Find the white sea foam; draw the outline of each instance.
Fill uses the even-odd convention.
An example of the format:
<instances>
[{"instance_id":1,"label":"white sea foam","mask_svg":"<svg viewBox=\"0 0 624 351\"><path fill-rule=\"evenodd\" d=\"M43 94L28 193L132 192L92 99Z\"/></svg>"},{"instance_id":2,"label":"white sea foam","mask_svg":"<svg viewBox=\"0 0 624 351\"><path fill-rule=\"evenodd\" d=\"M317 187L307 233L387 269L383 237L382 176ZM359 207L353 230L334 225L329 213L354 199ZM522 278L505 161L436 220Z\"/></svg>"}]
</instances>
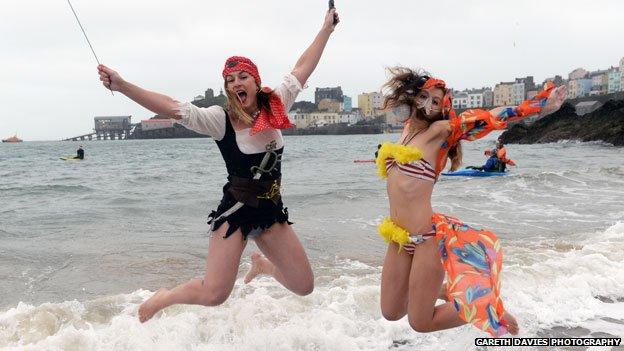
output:
<instances>
[{"instance_id":1,"label":"white sea foam","mask_svg":"<svg viewBox=\"0 0 624 351\"><path fill-rule=\"evenodd\" d=\"M22 303L0 314L0 348L7 350L169 350L177 349L200 350L368 350L398 349L459 350L474 349L473 338L485 335L470 326L429 334L420 334L411 330L406 320L391 322L382 319L379 308L380 267L372 267L359 261L342 259L318 273L317 286L313 294L307 297L293 296L269 278L261 278L249 285L243 285L239 281L230 299L222 306L211 308L197 306L172 306L145 324L137 322L136 313L139 304L152 293L144 290L84 302L70 301L34 306ZM622 325L610 322L609 319L624 321L624 302L618 302L624 295L624 222L619 222L604 231L569 238L575 243L565 246L552 242L528 243L522 247L506 247L506 265L503 275L503 295L508 309L519 318L522 336L533 336L548 332L552 327L581 328L617 335ZM533 256L529 260L520 256Z\"/></svg>"}]
</instances>

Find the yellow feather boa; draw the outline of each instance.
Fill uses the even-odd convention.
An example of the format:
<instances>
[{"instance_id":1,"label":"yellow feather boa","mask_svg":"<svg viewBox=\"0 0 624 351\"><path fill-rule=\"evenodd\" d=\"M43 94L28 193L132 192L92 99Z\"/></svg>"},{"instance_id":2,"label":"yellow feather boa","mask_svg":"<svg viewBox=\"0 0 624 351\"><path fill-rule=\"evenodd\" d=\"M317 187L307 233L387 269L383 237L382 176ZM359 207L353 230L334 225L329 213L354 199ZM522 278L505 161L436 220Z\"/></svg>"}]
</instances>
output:
<instances>
[{"instance_id":1,"label":"yellow feather boa","mask_svg":"<svg viewBox=\"0 0 624 351\"><path fill-rule=\"evenodd\" d=\"M399 252L404 245L410 243L409 233L404 229L398 226L388 217L386 217L383 222L379 225L378 230L380 236L384 239L386 243L395 242L399 245Z\"/></svg>"},{"instance_id":2,"label":"yellow feather boa","mask_svg":"<svg viewBox=\"0 0 624 351\"><path fill-rule=\"evenodd\" d=\"M414 147L386 142L379 148L376 163L380 177L385 178L387 177L386 164L386 159L393 158L398 162L404 164L409 163L413 161L422 159L423 155L422 151Z\"/></svg>"}]
</instances>

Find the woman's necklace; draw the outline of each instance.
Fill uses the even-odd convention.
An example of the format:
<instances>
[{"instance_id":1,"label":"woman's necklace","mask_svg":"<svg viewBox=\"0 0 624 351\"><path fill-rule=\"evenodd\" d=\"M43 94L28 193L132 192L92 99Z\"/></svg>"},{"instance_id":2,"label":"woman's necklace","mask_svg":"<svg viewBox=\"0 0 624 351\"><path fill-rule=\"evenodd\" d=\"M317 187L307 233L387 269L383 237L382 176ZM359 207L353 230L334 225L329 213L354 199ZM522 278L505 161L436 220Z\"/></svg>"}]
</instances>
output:
<instances>
[{"instance_id":1,"label":"woman's necklace","mask_svg":"<svg viewBox=\"0 0 624 351\"><path fill-rule=\"evenodd\" d=\"M402 145L408 145L413 139L415 137L419 134L424 131L429 127L427 126L428 127L424 127L411 134L411 137L409 134L409 139L406 141L401 142Z\"/></svg>"}]
</instances>

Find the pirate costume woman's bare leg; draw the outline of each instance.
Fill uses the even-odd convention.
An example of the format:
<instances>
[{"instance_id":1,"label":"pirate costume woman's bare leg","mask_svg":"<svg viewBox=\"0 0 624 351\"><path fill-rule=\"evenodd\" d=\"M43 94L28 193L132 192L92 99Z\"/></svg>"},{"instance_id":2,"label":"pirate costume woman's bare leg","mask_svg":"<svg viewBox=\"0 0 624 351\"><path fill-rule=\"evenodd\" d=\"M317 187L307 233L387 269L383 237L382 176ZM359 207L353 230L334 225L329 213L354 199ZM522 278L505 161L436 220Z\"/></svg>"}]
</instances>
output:
<instances>
[{"instance_id":1,"label":"pirate costume woman's bare leg","mask_svg":"<svg viewBox=\"0 0 624 351\"><path fill-rule=\"evenodd\" d=\"M230 237L224 238L225 233L229 227L226 222L210 236L205 272L203 279L193 279L170 290L161 289L139 307L139 319L142 323L148 320L156 313L162 309L175 304L194 304L208 306L216 306L222 304L229 296L233 288L238 272L241 255L248 241L242 240L240 229Z\"/></svg>"}]
</instances>

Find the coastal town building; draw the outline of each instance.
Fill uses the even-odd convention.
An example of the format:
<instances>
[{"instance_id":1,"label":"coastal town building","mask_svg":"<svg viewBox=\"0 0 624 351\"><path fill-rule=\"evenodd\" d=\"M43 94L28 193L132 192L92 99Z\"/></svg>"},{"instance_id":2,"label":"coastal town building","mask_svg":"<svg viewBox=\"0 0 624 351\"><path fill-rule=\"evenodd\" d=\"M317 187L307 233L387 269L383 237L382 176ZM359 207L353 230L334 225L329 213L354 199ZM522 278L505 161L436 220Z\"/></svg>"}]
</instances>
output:
<instances>
[{"instance_id":1,"label":"coastal town building","mask_svg":"<svg viewBox=\"0 0 624 351\"><path fill-rule=\"evenodd\" d=\"M340 86L336 87L332 87L316 88L315 93L315 99L314 103L318 106L319 102L324 99L330 99L338 101L343 103L343 94L342 90Z\"/></svg>"},{"instance_id":2,"label":"coastal town building","mask_svg":"<svg viewBox=\"0 0 624 351\"><path fill-rule=\"evenodd\" d=\"M618 69L614 69L609 71L608 78L608 89L607 93L613 93L618 92L622 90L621 86L622 76L622 71Z\"/></svg>"},{"instance_id":3,"label":"coastal town building","mask_svg":"<svg viewBox=\"0 0 624 351\"><path fill-rule=\"evenodd\" d=\"M592 85L592 78L583 78L581 79L575 79L568 81L567 88L567 99L573 99L588 96L591 91Z\"/></svg>"},{"instance_id":4,"label":"coastal town building","mask_svg":"<svg viewBox=\"0 0 624 351\"><path fill-rule=\"evenodd\" d=\"M468 106L468 99L469 101L468 93L461 91L463 92L458 92L454 94L452 101L452 106L454 109L458 109L467 108Z\"/></svg>"},{"instance_id":5,"label":"coastal town building","mask_svg":"<svg viewBox=\"0 0 624 351\"><path fill-rule=\"evenodd\" d=\"M320 100L317 107L319 111L332 112L333 112L337 113L342 111L342 103L339 101L327 98Z\"/></svg>"},{"instance_id":6,"label":"coastal town building","mask_svg":"<svg viewBox=\"0 0 624 351\"><path fill-rule=\"evenodd\" d=\"M487 87L485 87L478 89L469 89L461 91L457 91L453 92L453 96L452 103L453 108L477 108L488 107L493 105L493 93L491 89Z\"/></svg>"},{"instance_id":7,"label":"coastal town building","mask_svg":"<svg viewBox=\"0 0 624 351\"><path fill-rule=\"evenodd\" d=\"M494 87L493 94L494 98L493 99L493 106L501 106L512 105L513 101L512 95L513 93L513 88L514 82L501 82Z\"/></svg>"},{"instance_id":8,"label":"coastal town building","mask_svg":"<svg viewBox=\"0 0 624 351\"><path fill-rule=\"evenodd\" d=\"M363 93L358 95L358 107L361 111L364 117L371 117L376 114L376 110L380 110L383 105L383 95L379 92L372 92L370 93Z\"/></svg>"},{"instance_id":9,"label":"coastal town building","mask_svg":"<svg viewBox=\"0 0 624 351\"><path fill-rule=\"evenodd\" d=\"M351 112L352 108L352 98L348 96L343 96L343 100L342 111L349 112Z\"/></svg>"},{"instance_id":10,"label":"coastal town building","mask_svg":"<svg viewBox=\"0 0 624 351\"><path fill-rule=\"evenodd\" d=\"M589 94L590 96L601 95L606 94L608 89L608 70L600 70L598 71L590 72L589 76L592 81L592 86L591 90Z\"/></svg>"},{"instance_id":11,"label":"coastal town building","mask_svg":"<svg viewBox=\"0 0 624 351\"><path fill-rule=\"evenodd\" d=\"M493 92L491 88L487 87L488 88L483 88L483 107L490 107L494 106L493 101Z\"/></svg>"},{"instance_id":12,"label":"coastal town building","mask_svg":"<svg viewBox=\"0 0 624 351\"><path fill-rule=\"evenodd\" d=\"M317 127L326 125L331 124L341 123L341 116L339 113L331 112L314 112L310 113L298 112L293 112L289 114L289 119L294 123L297 128L302 128Z\"/></svg>"},{"instance_id":13,"label":"coastal town building","mask_svg":"<svg viewBox=\"0 0 624 351\"><path fill-rule=\"evenodd\" d=\"M551 81L555 86L559 86L567 84L567 81L563 79L563 77L559 75L555 75L557 76L547 78L544 80L541 86L542 88L546 82Z\"/></svg>"},{"instance_id":14,"label":"coastal town building","mask_svg":"<svg viewBox=\"0 0 624 351\"><path fill-rule=\"evenodd\" d=\"M352 125L364 120L359 112L359 110L353 109L349 112L344 111L340 113L340 123L347 123L348 125Z\"/></svg>"},{"instance_id":15,"label":"coastal town building","mask_svg":"<svg viewBox=\"0 0 624 351\"><path fill-rule=\"evenodd\" d=\"M527 92L530 91L535 90L535 84L532 76L528 76L523 78L516 78L513 84L512 93L512 102L515 106L523 102L526 98Z\"/></svg>"},{"instance_id":16,"label":"coastal town building","mask_svg":"<svg viewBox=\"0 0 624 351\"><path fill-rule=\"evenodd\" d=\"M293 124L295 124L296 128L307 128L309 120L308 119L309 113L306 112L292 111L288 113L288 116L290 120Z\"/></svg>"},{"instance_id":17,"label":"coastal town building","mask_svg":"<svg viewBox=\"0 0 624 351\"><path fill-rule=\"evenodd\" d=\"M588 71L582 68L578 68L569 73L568 78L568 80L572 80L584 78L590 73Z\"/></svg>"},{"instance_id":18,"label":"coastal town building","mask_svg":"<svg viewBox=\"0 0 624 351\"><path fill-rule=\"evenodd\" d=\"M483 107L484 105L484 100L483 93L481 92L468 92L468 98L467 107L470 108L476 108Z\"/></svg>"}]
</instances>

